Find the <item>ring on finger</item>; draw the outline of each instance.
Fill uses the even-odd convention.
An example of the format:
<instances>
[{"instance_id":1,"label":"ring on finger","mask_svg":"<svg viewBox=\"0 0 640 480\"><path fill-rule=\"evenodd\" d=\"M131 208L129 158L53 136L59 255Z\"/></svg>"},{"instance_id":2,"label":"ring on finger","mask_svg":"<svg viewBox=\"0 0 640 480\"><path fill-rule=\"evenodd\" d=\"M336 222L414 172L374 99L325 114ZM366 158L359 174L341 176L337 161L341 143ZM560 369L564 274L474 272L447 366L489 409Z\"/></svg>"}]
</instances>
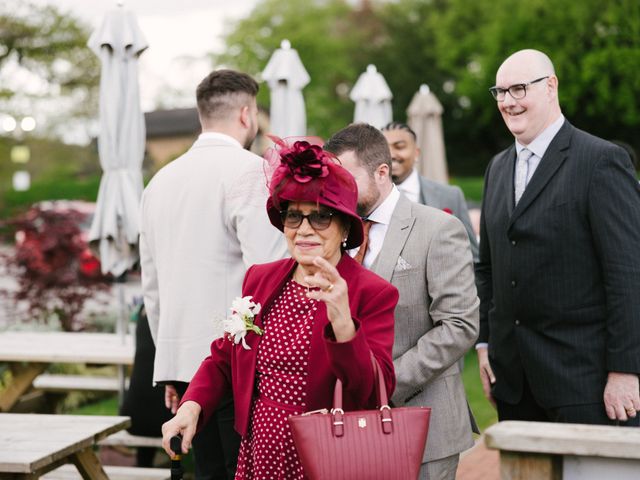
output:
<instances>
[{"instance_id":1,"label":"ring on finger","mask_svg":"<svg viewBox=\"0 0 640 480\"><path fill-rule=\"evenodd\" d=\"M324 291L329 293L333 290L334 286L334 284L329 284Z\"/></svg>"}]
</instances>

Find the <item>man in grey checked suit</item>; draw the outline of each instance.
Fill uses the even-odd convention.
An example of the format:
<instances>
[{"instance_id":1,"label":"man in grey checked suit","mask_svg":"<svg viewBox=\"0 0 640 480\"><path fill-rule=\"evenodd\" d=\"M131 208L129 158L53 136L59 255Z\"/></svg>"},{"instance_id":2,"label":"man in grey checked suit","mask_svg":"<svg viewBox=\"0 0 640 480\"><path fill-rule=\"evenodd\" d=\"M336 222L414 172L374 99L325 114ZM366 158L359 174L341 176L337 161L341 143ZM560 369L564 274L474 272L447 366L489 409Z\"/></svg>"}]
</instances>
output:
<instances>
[{"instance_id":1,"label":"man in grey checked suit","mask_svg":"<svg viewBox=\"0 0 640 480\"><path fill-rule=\"evenodd\" d=\"M495 156L487 167L481 221L480 260L476 268L481 305L481 329L477 348L481 378L486 397L496 402L499 419L573 423L638 425L640 354L640 190L629 156L621 148L573 127L562 115L558 97L558 80L551 59L537 50L521 50L505 60L496 73L496 84L491 90L506 126L516 139L509 148Z\"/></svg>"},{"instance_id":2,"label":"man in grey checked suit","mask_svg":"<svg viewBox=\"0 0 640 480\"><path fill-rule=\"evenodd\" d=\"M398 287L400 297L395 316L395 338L393 354L397 383L392 399L396 406L429 406L433 409L428 439L420 475L421 479L455 479L460 452L473 445L471 420L457 362L474 343L478 334L478 301L474 281L473 266L468 237L462 224L457 218L441 210L414 203L402 196L391 180L391 158L386 140L380 131L368 124L353 124L335 134L323 148L337 155L343 166L355 176L359 191L358 208L361 215L372 221L363 264Z\"/></svg>"},{"instance_id":3,"label":"man in grey checked suit","mask_svg":"<svg viewBox=\"0 0 640 480\"><path fill-rule=\"evenodd\" d=\"M406 124L394 121L383 127L382 132L388 142L392 160L392 179L400 191L412 201L446 211L461 220L469 237L474 262L478 261L478 243L469 216L468 210L464 196L460 188L456 186L441 184L419 175L415 168L415 164L420 154L420 150L417 145L415 132Z\"/></svg>"}]
</instances>

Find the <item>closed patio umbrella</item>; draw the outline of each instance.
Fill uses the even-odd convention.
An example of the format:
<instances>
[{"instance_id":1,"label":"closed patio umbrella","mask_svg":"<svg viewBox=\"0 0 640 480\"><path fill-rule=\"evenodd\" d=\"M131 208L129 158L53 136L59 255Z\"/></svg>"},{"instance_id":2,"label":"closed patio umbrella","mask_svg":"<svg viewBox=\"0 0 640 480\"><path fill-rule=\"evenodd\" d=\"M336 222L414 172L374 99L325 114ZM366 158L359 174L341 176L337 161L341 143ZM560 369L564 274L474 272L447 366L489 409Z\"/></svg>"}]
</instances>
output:
<instances>
[{"instance_id":1,"label":"closed patio umbrella","mask_svg":"<svg viewBox=\"0 0 640 480\"><path fill-rule=\"evenodd\" d=\"M379 73L374 65L368 65L366 72L362 73L355 84L350 93L350 99L355 103L354 122L362 122L367 123L377 128L381 128L392 121L392 111L391 100L393 97L390 89L382 74Z\"/></svg>"},{"instance_id":2,"label":"closed patio umbrella","mask_svg":"<svg viewBox=\"0 0 640 480\"><path fill-rule=\"evenodd\" d=\"M130 269L137 260L138 216L139 202L143 188L141 168L145 150L145 127L140 105L137 69L138 57L148 46L133 14L120 6L106 14L101 26L90 36L88 45L101 61L100 103L99 107L100 125L98 144L100 163L103 171L97 199L96 211L89 235L89 242L97 243L103 273L110 273L117 277Z\"/></svg>"},{"instance_id":3,"label":"closed patio umbrella","mask_svg":"<svg viewBox=\"0 0 640 480\"><path fill-rule=\"evenodd\" d=\"M448 174L441 116L443 112L443 108L436 96L432 93L427 85L423 84L413 97L407 110L408 123L416 134L418 147L421 151L418 167L419 173L427 178L444 184L448 184Z\"/></svg>"},{"instance_id":4,"label":"closed patio umbrella","mask_svg":"<svg viewBox=\"0 0 640 480\"><path fill-rule=\"evenodd\" d=\"M88 45L101 59L100 103L99 107L100 125L98 144L100 162L103 172L98 194L95 214L89 235L89 242L98 244L102 272L119 277L132 267L138 259L139 203L143 188L142 172L145 144L145 126L140 104L137 70L138 57L148 46L132 12L126 11L120 3L118 8L107 13L100 27L90 37ZM116 329L125 341L127 318L123 284L118 283L119 314ZM124 391L124 369L119 368L120 398L122 403Z\"/></svg>"},{"instance_id":5,"label":"closed patio umbrella","mask_svg":"<svg viewBox=\"0 0 640 480\"><path fill-rule=\"evenodd\" d=\"M302 90L310 81L310 77L302 63L296 50L292 48L289 40L282 40L280 48L274 52L262 73L262 77L268 84L270 91L270 132L282 138L293 136L306 136L306 116L304 100Z\"/></svg>"}]
</instances>

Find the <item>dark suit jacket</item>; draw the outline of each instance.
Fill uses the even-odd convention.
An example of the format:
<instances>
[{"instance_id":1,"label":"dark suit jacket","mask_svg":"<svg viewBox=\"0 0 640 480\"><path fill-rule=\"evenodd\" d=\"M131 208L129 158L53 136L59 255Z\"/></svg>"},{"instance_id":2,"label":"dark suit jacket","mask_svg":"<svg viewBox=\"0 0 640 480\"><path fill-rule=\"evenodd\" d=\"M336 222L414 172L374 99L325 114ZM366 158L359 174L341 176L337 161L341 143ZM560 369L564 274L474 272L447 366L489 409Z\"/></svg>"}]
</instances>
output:
<instances>
[{"instance_id":1,"label":"dark suit jacket","mask_svg":"<svg viewBox=\"0 0 640 480\"><path fill-rule=\"evenodd\" d=\"M627 154L619 147L575 128L566 121L547 150L518 204L514 207L514 178L515 146L495 156L487 167L481 224L480 258L476 274L481 305L479 342L489 342L489 359L496 378L493 395L504 402L515 403L520 399L525 375L538 402L545 407L551 407L602 402L608 371L640 373L640 188Z\"/></svg>"},{"instance_id":2,"label":"dark suit jacket","mask_svg":"<svg viewBox=\"0 0 640 480\"><path fill-rule=\"evenodd\" d=\"M337 377L342 380L345 394L345 409L375 407L374 375L370 357L371 353L375 356L386 380L386 387L390 398L395 386L395 375L391 358L394 339L394 310L398 300L398 290L389 283L360 265L345 253L336 268L347 283L352 316L357 328L357 334L351 341L340 343L335 342L323 301L319 303L313 326L306 391L307 411L332 407L333 388ZM191 381L182 401L193 400L201 406L203 411L199 424L203 425L214 410L224 392L232 388L235 405L235 428L242 436L247 432L256 373L257 350L261 337L251 332L245 337L251 350L245 350L241 344L236 345L227 339L222 338L212 343L210 356L205 359ZM296 264L292 258L262 265L254 265L248 270L243 285L242 296L253 295L253 301L261 304L262 308L254 323L262 328L265 315L285 284L290 279Z\"/></svg>"}]
</instances>

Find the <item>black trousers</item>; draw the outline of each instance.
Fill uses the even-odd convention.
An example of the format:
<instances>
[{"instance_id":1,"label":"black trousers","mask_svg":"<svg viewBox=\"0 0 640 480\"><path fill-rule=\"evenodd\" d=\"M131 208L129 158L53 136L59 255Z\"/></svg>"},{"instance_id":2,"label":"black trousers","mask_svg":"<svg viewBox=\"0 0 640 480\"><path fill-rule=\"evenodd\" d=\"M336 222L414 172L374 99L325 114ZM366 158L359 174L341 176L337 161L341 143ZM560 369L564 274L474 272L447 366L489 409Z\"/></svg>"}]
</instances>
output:
<instances>
[{"instance_id":1,"label":"black trousers","mask_svg":"<svg viewBox=\"0 0 640 480\"><path fill-rule=\"evenodd\" d=\"M241 438L234 428L234 407L232 394L225 395L207 424L196 434L192 442L195 470L195 480L233 480L236 471L238 454ZM181 398L189 385L183 382L172 382Z\"/></svg>"},{"instance_id":2,"label":"black trousers","mask_svg":"<svg viewBox=\"0 0 640 480\"><path fill-rule=\"evenodd\" d=\"M607 417L604 402L589 404L572 405L548 408L542 407L536 400L525 377L523 384L523 396L517 404L510 404L495 398L499 421L510 420L535 421L563 423L578 423L602 425L640 426L640 415L625 422L613 421Z\"/></svg>"}]
</instances>

